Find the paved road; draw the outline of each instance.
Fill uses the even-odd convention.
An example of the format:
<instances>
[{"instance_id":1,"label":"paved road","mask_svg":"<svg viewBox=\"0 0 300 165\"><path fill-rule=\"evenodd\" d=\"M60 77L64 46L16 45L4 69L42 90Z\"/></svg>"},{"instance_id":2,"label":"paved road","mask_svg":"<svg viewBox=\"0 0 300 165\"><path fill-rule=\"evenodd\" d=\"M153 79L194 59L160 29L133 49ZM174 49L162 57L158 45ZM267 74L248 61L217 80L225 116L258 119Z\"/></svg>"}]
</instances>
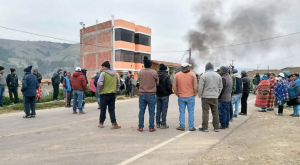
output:
<instances>
[{"instance_id":1,"label":"paved road","mask_svg":"<svg viewBox=\"0 0 300 165\"><path fill-rule=\"evenodd\" d=\"M117 122L123 127L119 130L111 130L109 116L107 116L104 129L97 128L99 112L96 104L88 104L85 110L87 115L73 115L71 109L61 108L37 111L37 117L34 119L22 119L23 112L17 113L0 115L0 164L10 165L41 164L45 165L52 164L61 165L102 164L106 165L123 164L121 165L130 164L136 165L147 164L178 164L182 165L191 163L199 154L206 151L211 147L248 119L248 116L242 116L236 119L231 123L230 128L217 133L213 132L212 125L209 133L193 132L186 131L182 132L175 129L178 125L178 113L177 97L171 95L168 116L168 123L171 127L166 130L158 130L152 133L148 132L148 113L145 117L145 123L146 130L142 133L137 131L138 115L138 99L118 101L116 105ZM197 97L195 112L195 126L201 125L201 101ZM249 99L249 105L250 113L253 109L253 102L254 96L251 95Z\"/></svg>"}]
</instances>

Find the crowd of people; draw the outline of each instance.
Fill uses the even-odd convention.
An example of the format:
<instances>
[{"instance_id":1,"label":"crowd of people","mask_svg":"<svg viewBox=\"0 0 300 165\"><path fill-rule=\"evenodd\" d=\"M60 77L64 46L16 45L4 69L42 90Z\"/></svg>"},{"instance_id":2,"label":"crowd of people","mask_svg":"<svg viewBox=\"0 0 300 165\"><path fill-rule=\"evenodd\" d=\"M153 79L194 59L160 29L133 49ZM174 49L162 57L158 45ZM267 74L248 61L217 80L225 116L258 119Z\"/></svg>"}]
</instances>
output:
<instances>
[{"instance_id":1,"label":"crowd of people","mask_svg":"<svg viewBox=\"0 0 300 165\"><path fill-rule=\"evenodd\" d=\"M247 75L246 71L240 72L232 66L223 66L215 72L213 63L207 63L205 67L205 73L198 75L193 72L189 63L182 63L181 70L170 78L168 66L161 64L159 66L159 71L151 70L152 61L144 56L144 68L139 73L136 81L130 70L124 80L122 75L118 76L117 72L111 69L109 61L105 61L101 66L101 71L91 76L91 82L89 83L86 74L86 70L76 66L74 74L59 69L54 73L52 78L53 92L53 100L57 100L60 82L63 86L66 107L71 107L71 95L73 95L73 114L85 114L84 109L85 92L89 84L89 89L93 97L96 97L100 109L99 128L104 128L104 123L106 119L106 111L108 110L113 129L120 129L116 119L115 107L116 95L121 94L126 90L126 96L134 96L138 87L139 103L139 116L138 131L144 132L144 117L147 106L149 111L149 132L155 132L156 128L165 129L169 128L167 121L167 115L170 95L174 93L178 97L179 117L179 125L176 129L182 131L186 130L185 123L185 111L187 108L188 114L188 131L195 131L194 121L195 101L197 95L202 101L202 126L198 131L208 132L209 124L209 110L211 110L213 120L212 122L215 132L219 132L219 129L225 129L229 128L229 122L240 115L247 115L247 102L250 91L250 80ZM285 103L294 107L294 113L290 116L299 117L300 89L300 83L299 74L288 75L281 73L277 76L272 73L268 73L262 76L258 74L253 78L253 91L256 96L255 106L261 108L260 112L273 111L275 106L279 106L277 115L282 116ZM24 98L24 106L25 118L35 117L35 107L36 101L40 102L41 96L41 83L42 77L36 68L31 74L32 65L24 69L24 75L21 88ZM1 105L5 86L8 86L10 98L14 103L18 103L18 77L13 67L5 82L3 75L5 68L0 66L0 107ZM241 111L239 114L239 106L241 102Z\"/></svg>"}]
</instances>

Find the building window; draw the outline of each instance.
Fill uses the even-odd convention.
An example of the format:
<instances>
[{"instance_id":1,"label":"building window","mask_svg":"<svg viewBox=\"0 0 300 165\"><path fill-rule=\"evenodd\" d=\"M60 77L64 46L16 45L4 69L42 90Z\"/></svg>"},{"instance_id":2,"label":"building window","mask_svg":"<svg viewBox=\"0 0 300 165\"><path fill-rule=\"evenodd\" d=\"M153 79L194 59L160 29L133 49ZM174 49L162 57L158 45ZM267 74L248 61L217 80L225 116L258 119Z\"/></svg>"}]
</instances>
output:
<instances>
[{"instance_id":1,"label":"building window","mask_svg":"<svg viewBox=\"0 0 300 165\"><path fill-rule=\"evenodd\" d=\"M151 36L143 35L145 34L136 33L135 36L135 44L138 44L147 46L151 46Z\"/></svg>"},{"instance_id":2,"label":"building window","mask_svg":"<svg viewBox=\"0 0 300 165\"><path fill-rule=\"evenodd\" d=\"M122 50L116 50L115 53L115 59L116 61L131 62L133 63L134 62L134 58L135 56L134 52Z\"/></svg>"},{"instance_id":3,"label":"building window","mask_svg":"<svg viewBox=\"0 0 300 165\"><path fill-rule=\"evenodd\" d=\"M150 59L151 59L151 55L150 54L140 53L135 53L134 56L134 62L137 63L143 63L144 57L145 56L146 56Z\"/></svg>"},{"instance_id":4,"label":"building window","mask_svg":"<svg viewBox=\"0 0 300 165\"><path fill-rule=\"evenodd\" d=\"M116 28L115 31L115 41L124 41L128 42L135 43L135 32L119 28Z\"/></svg>"}]
</instances>

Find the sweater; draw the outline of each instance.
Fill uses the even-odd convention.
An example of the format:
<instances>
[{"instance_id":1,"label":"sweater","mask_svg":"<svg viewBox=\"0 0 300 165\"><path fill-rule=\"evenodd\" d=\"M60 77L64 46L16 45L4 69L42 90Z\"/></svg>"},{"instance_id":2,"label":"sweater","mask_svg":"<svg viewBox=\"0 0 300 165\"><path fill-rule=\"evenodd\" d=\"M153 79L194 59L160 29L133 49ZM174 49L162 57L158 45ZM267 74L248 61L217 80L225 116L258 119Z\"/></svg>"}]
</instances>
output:
<instances>
[{"instance_id":1,"label":"sweater","mask_svg":"<svg viewBox=\"0 0 300 165\"><path fill-rule=\"evenodd\" d=\"M223 75L222 76L222 81L223 87L220 95L218 99L220 103L221 102L229 102L231 101L232 85L233 81L232 83L232 77L227 73Z\"/></svg>"},{"instance_id":2,"label":"sweater","mask_svg":"<svg viewBox=\"0 0 300 165\"><path fill-rule=\"evenodd\" d=\"M138 76L138 80L140 83L139 90L140 94L156 94L157 88L158 83L159 85L159 80L157 72L154 70L149 68L145 68L140 71Z\"/></svg>"},{"instance_id":3,"label":"sweater","mask_svg":"<svg viewBox=\"0 0 300 165\"><path fill-rule=\"evenodd\" d=\"M223 87L222 84L222 79L220 75L212 70L208 70L200 76L199 85L199 89L198 94L199 98L213 98L217 99L219 96L221 92Z\"/></svg>"},{"instance_id":4,"label":"sweater","mask_svg":"<svg viewBox=\"0 0 300 165\"><path fill-rule=\"evenodd\" d=\"M196 95L198 91L198 85L196 76L194 72L190 71L185 73L182 71L176 74L174 78L173 85L174 92L177 96L182 97L191 97Z\"/></svg>"},{"instance_id":5,"label":"sweater","mask_svg":"<svg viewBox=\"0 0 300 165\"><path fill-rule=\"evenodd\" d=\"M6 85L6 80L3 74L4 73L0 73L0 87L5 87Z\"/></svg>"}]
</instances>

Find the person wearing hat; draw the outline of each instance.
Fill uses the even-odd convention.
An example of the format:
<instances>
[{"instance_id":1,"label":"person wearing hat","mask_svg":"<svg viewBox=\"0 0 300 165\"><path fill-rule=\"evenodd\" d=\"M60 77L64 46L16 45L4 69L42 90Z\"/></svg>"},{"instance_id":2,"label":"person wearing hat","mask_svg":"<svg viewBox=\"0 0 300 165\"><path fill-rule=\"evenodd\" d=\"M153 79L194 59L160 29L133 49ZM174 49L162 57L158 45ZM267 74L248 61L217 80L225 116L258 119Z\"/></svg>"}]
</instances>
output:
<instances>
[{"instance_id":1,"label":"person wearing hat","mask_svg":"<svg viewBox=\"0 0 300 165\"><path fill-rule=\"evenodd\" d=\"M30 66L24 69L24 77L22 81L22 86L21 91L24 97L24 106L25 116L22 117L24 118L34 118L36 114L35 110L36 102L36 89L38 89L39 85L39 84L36 78L31 72L32 66ZM31 113L30 111L31 109Z\"/></svg>"},{"instance_id":2,"label":"person wearing hat","mask_svg":"<svg viewBox=\"0 0 300 165\"><path fill-rule=\"evenodd\" d=\"M149 132L153 132L156 131L154 121L155 123L155 114L156 96L155 96L159 82L158 74L155 70L151 69L152 63L152 62L146 55L143 62L144 64L144 69L143 69L139 72L138 79L139 83L140 81L139 92L140 93L139 100L139 122L138 131L143 132L144 124L144 116L146 109L146 108L148 104L149 116Z\"/></svg>"},{"instance_id":3,"label":"person wearing hat","mask_svg":"<svg viewBox=\"0 0 300 165\"><path fill-rule=\"evenodd\" d=\"M188 123L189 127L189 131L194 131L196 130L194 126L194 116L195 98L196 94L197 96L198 86L197 81L196 74L190 70L191 65L190 64L185 62L181 66L181 71L176 74L174 78L173 85L174 93L178 96L179 114L180 112L179 119L179 127L175 129L182 131L186 130L185 129L185 112L187 106L189 116Z\"/></svg>"},{"instance_id":4,"label":"person wearing hat","mask_svg":"<svg viewBox=\"0 0 300 165\"><path fill-rule=\"evenodd\" d=\"M61 83L60 79L62 78L60 76L62 72L62 69L58 69L57 72L54 73L51 79L53 88L53 99L54 101L58 101L59 88L59 84Z\"/></svg>"},{"instance_id":5,"label":"person wearing hat","mask_svg":"<svg viewBox=\"0 0 300 165\"><path fill-rule=\"evenodd\" d=\"M71 92L72 90L70 80L71 74L70 72L66 72L63 82L63 87L65 99L65 106L66 108L70 108L71 106Z\"/></svg>"},{"instance_id":6,"label":"person wearing hat","mask_svg":"<svg viewBox=\"0 0 300 165\"><path fill-rule=\"evenodd\" d=\"M250 79L249 79L246 71L244 70L241 72L243 84L243 92L241 100L241 113L240 111L239 115L247 115L247 105L248 105L247 101L249 96L250 90Z\"/></svg>"},{"instance_id":7,"label":"person wearing hat","mask_svg":"<svg viewBox=\"0 0 300 165\"><path fill-rule=\"evenodd\" d=\"M259 73L256 73L256 74L253 79L252 82L253 86L253 90L254 92L252 93L256 94L256 88L260 81L262 81L260 79L261 75L260 77Z\"/></svg>"},{"instance_id":8,"label":"person wearing hat","mask_svg":"<svg viewBox=\"0 0 300 165\"><path fill-rule=\"evenodd\" d=\"M109 61L105 61L102 65L102 71L98 80L97 84L97 88L99 92L100 96L100 107L101 105L99 124L98 128L104 128L104 124L106 117L106 112L108 106L108 110L110 117L112 125L111 129L119 129L122 127L117 124L115 112L115 108L116 94L120 86L120 82L118 76L114 70L110 69L110 65Z\"/></svg>"},{"instance_id":9,"label":"person wearing hat","mask_svg":"<svg viewBox=\"0 0 300 165\"><path fill-rule=\"evenodd\" d=\"M273 73L269 73L270 89L269 97L267 103L267 110L270 111L274 111L275 96L274 92L274 88L277 83L276 79L275 78L275 74Z\"/></svg>"},{"instance_id":10,"label":"person wearing hat","mask_svg":"<svg viewBox=\"0 0 300 165\"><path fill-rule=\"evenodd\" d=\"M278 76L278 81L274 88L274 91L278 106L278 113L275 114L278 116L282 116L283 114L284 105L289 99L288 92L288 88L286 79L284 74L282 73L281 72Z\"/></svg>"},{"instance_id":11,"label":"person wearing hat","mask_svg":"<svg viewBox=\"0 0 300 165\"><path fill-rule=\"evenodd\" d=\"M16 70L14 68L10 68L11 72L11 74L8 74L6 78L6 83L8 87L10 100L11 102L17 104L19 103L18 92L18 88L19 84L18 81L18 77L16 73Z\"/></svg>"},{"instance_id":12,"label":"person wearing hat","mask_svg":"<svg viewBox=\"0 0 300 165\"><path fill-rule=\"evenodd\" d=\"M235 78L235 82L234 86L235 85L232 97L232 103L231 101L232 107L235 107L235 110L233 114L233 117L237 117L238 116L239 108L240 103L242 95L243 84L241 76L241 74L239 74L237 69L234 69L233 72L233 77Z\"/></svg>"},{"instance_id":13,"label":"person wearing hat","mask_svg":"<svg viewBox=\"0 0 300 165\"><path fill-rule=\"evenodd\" d=\"M213 64L209 62L209 63L206 64L205 69L205 73L202 74L199 81L199 86L198 95L200 99L201 97L202 107L202 128L199 128L199 131L208 132L209 112L210 108L212 114L214 131L217 132L219 131L219 119L218 102L218 98L221 92L223 87L222 84L222 79L218 72L216 72L215 73Z\"/></svg>"},{"instance_id":14,"label":"person wearing hat","mask_svg":"<svg viewBox=\"0 0 300 165\"><path fill-rule=\"evenodd\" d=\"M270 89L271 89L270 86L270 82L268 78L268 75L264 75L261 77L261 81L257 87L257 92L258 90L256 97L255 106L259 108L261 108L262 109L258 111L260 112L266 112L267 105L267 101L269 97Z\"/></svg>"},{"instance_id":15,"label":"person wearing hat","mask_svg":"<svg viewBox=\"0 0 300 165\"><path fill-rule=\"evenodd\" d=\"M72 76L70 80L71 87L73 91L73 114L78 114L77 110L77 106L79 110L79 115L83 114L87 114L83 111L82 104L84 92L86 90L87 86L85 78L82 72L80 67L76 67L75 71Z\"/></svg>"},{"instance_id":16,"label":"person wearing hat","mask_svg":"<svg viewBox=\"0 0 300 165\"><path fill-rule=\"evenodd\" d=\"M298 73L294 73L294 75L293 73L290 79L292 80L292 81L288 88L289 98L290 99L288 103L288 105L293 106L293 110L294 110L293 114L292 114L289 116L295 117L299 117L299 105L300 103L298 97L299 97L300 89L300 82L299 75Z\"/></svg>"},{"instance_id":17,"label":"person wearing hat","mask_svg":"<svg viewBox=\"0 0 300 165\"><path fill-rule=\"evenodd\" d=\"M5 91L6 81L6 80L4 76L5 68L2 66L0 66L0 107L4 106L3 105L3 99Z\"/></svg>"},{"instance_id":18,"label":"person wearing hat","mask_svg":"<svg viewBox=\"0 0 300 165\"><path fill-rule=\"evenodd\" d=\"M34 68L33 73L36 77L39 84L39 87L36 91L36 97L37 103L41 103L42 93L42 76L36 68L35 70Z\"/></svg>"},{"instance_id":19,"label":"person wearing hat","mask_svg":"<svg viewBox=\"0 0 300 165\"><path fill-rule=\"evenodd\" d=\"M168 73L168 68L164 64L160 64L159 67L158 75L159 79L159 85L157 86L156 99L157 104L156 117L156 122L157 128L165 129L170 127L167 124L167 118L166 120L169 102L169 96L173 93L172 89L172 85L171 80Z\"/></svg>"}]
</instances>

